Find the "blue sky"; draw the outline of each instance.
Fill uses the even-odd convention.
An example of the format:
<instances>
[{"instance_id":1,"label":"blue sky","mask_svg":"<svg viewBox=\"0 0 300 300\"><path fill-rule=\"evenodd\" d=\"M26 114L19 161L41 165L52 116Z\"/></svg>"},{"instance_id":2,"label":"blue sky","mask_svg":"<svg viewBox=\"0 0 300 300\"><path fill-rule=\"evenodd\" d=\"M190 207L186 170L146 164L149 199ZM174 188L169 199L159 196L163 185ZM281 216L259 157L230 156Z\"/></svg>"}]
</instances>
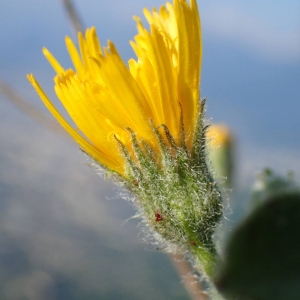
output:
<instances>
[{"instance_id":1,"label":"blue sky","mask_svg":"<svg viewBox=\"0 0 300 300\"><path fill-rule=\"evenodd\" d=\"M251 173L257 172L267 165L284 172L295 167L298 156L290 153L297 153L300 146L299 92L300 72L300 1L227 1L215 0L213 1L198 1L202 23L204 53L203 58L201 89L202 97L208 98L207 115L209 121L228 124L232 129L236 137L239 156L240 178L252 176L242 169L247 165L252 165ZM46 45L66 68L71 66L64 43L64 37L68 35L75 37L59 1L24 0L21 7L19 0L1 2L0 21L0 35L2 42L0 46L0 77L20 91L32 104L46 112L46 110L25 78L25 74L33 72L52 99L56 102L52 84L53 72L40 51ZM135 23L132 19L133 14L141 16L143 7L157 7L164 3L158 0L102 1L91 0L82 2L78 0L75 3L85 26L96 26L103 46L109 38L114 41L124 59L129 59L133 54L128 42L136 34ZM19 122L15 117L20 115L8 103L4 104L2 119ZM251 158L252 153L262 153ZM273 152L272 156L264 155Z\"/></svg>"},{"instance_id":2,"label":"blue sky","mask_svg":"<svg viewBox=\"0 0 300 300\"><path fill-rule=\"evenodd\" d=\"M66 142L37 124L17 109L0 94L0 157L1 167L0 178L1 206L0 220L3 230L0 234L5 249L0 252L0 263L13 248L31 266L29 271L6 275L3 285L8 292L15 287L26 295L26 287L33 283L43 287L56 287L57 275L84 289L88 288L108 293L109 288L105 280L97 289L97 282L88 283L82 279L82 274L87 274L87 278L115 278L124 293L132 290L131 299L138 299L144 282L148 282L147 294L157 292L156 297L166 299L177 279L167 261L144 249L135 236L139 233L132 224L121 226L125 219L132 215L133 211L123 202L104 200L113 195L112 186L100 179L84 164L85 160L72 141ZM204 49L201 88L202 96L208 98L207 117L211 121L229 124L236 136L239 185L244 186L253 180L253 175L267 165L282 173L292 169L300 176L300 117L300 2L295 0L283 1L245 1L203 0L198 2L201 13ZM53 72L41 52L42 46L47 46L65 67L71 66L64 44L64 36L73 34L59 1L23 0L1 1L0 18L0 77L14 87L35 106L48 113L25 78L26 73L33 72L52 99L56 102L52 84ZM75 0L85 26L95 25L103 46L109 38L114 41L125 61L133 55L128 42L136 33L132 15L142 15L143 7L159 6L164 2L157 0L116 0L112 1L92 0ZM158 259L173 279L166 291L157 283L165 276L157 277L146 272ZM120 275L113 272L113 261L120 263L117 255L124 255ZM128 278L127 270L133 266L133 275L139 278L137 290ZM112 249L116 253L102 262L101 257ZM131 261L133 252L137 258L136 265ZM99 260L105 265L93 268ZM87 248L91 241L98 248ZM57 246L56 256L49 250ZM87 263L77 266L76 262L81 260ZM91 232L100 239L97 244ZM42 283L35 280L43 277ZM19 299L13 296L7 299ZM54 296L48 299L60 299Z\"/></svg>"},{"instance_id":3,"label":"blue sky","mask_svg":"<svg viewBox=\"0 0 300 300\"><path fill-rule=\"evenodd\" d=\"M228 124L232 129L236 137L240 160L239 165L242 176L249 176L242 170L247 163L253 165L252 172L257 172L266 166L270 166L282 172L293 168L298 156L293 156L290 152L297 153L300 146L300 121L299 117L300 103L299 83L300 79L300 2L295 0L283 1L198 1L202 21L203 43L203 59L201 89L202 97L208 98L207 115L209 121ZM41 52L42 46L47 46L65 67L70 67L71 63L64 45L64 38L67 34L74 38L73 32L59 1L24 0L21 7L18 0L2 2L0 14L0 35L2 42L0 46L0 77L16 88L36 106L46 112L42 104L25 78L25 74L33 72L52 99L56 102L52 84L53 72ZM128 60L133 54L128 42L136 33L135 23L132 18L133 14L142 16L143 7L158 7L164 3L158 0L102 1L95 0L83 1L76 0L75 3L85 26L95 26L103 46L109 38L114 41L124 59ZM16 110L10 109L10 113L3 113L3 119L16 114ZM276 153L273 160L263 153ZM248 151L262 154L252 158Z\"/></svg>"},{"instance_id":4,"label":"blue sky","mask_svg":"<svg viewBox=\"0 0 300 300\"><path fill-rule=\"evenodd\" d=\"M199 1L204 37L209 37L227 44L229 43L242 48L249 53L258 57L283 61L299 62L300 58L300 15L300 6L299 1L252 1L244 2L214 0L216 1ZM2 2L0 15L1 19L1 37L6 42L1 45L1 55L22 50L26 47L34 50L35 46L47 44L51 46L61 40L67 34L71 34L59 1L44 2L35 0L24 0L21 7L18 0ZM128 40L132 38L135 33L135 26L131 15L142 15L143 7L159 6L162 2L146 0L126 1L126 5L122 0L110 1L75 1L86 26L96 25L100 37L104 45L108 38L113 39L118 45L125 58L129 58Z\"/></svg>"}]
</instances>

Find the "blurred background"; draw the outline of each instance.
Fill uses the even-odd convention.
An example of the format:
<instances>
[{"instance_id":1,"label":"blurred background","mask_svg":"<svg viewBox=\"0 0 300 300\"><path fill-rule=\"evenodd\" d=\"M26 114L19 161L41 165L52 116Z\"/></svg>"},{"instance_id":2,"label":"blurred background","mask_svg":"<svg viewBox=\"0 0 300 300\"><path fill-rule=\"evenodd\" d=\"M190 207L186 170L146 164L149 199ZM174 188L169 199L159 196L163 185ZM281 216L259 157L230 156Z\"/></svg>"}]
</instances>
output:
<instances>
[{"instance_id":1,"label":"blurred background","mask_svg":"<svg viewBox=\"0 0 300 300\"><path fill-rule=\"evenodd\" d=\"M0 298L12 300L67 299L189 299L168 256L156 250L155 246L143 242L144 235L136 220L125 221L135 214L131 205L119 198L120 190L110 182L97 175L87 164L86 159L72 140L55 130L46 129L0 93ZM232 205L240 214L244 211L246 195L257 173L267 166L282 174L293 169L298 183L300 171L300 4L298 0L235 1L199 0L198 5L201 13L204 48L201 87L201 97L207 97L207 117L210 122L229 124L236 140L235 154L236 160L235 185L232 194ZM33 72L54 103L58 103L54 94L52 81L54 73L40 51L45 45L65 67L72 67L64 43L64 36L75 37L61 1L22 0L0 1L0 79L7 83L33 106L50 116L24 76ZM123 58L127 61L133 54L128 42L136 33L133 15L142 16L143 7L161 6L162 0L118 0L110 1L94 0L78 1L74 3L85 26L95 26L103 46L109 38L115 42Z\"/></svg>"}]
</instances>

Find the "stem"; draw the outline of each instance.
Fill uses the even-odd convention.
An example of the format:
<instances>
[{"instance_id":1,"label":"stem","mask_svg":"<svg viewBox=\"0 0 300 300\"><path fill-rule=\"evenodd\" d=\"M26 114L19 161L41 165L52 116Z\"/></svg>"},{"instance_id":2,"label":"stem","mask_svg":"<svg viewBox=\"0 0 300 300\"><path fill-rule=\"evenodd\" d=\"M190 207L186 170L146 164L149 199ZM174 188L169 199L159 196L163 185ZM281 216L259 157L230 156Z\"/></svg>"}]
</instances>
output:
<instances>
[{"instance_id":1,"label":"stem","mask_svg":"<svg viewBox=\"0 0 300 300\"><path fill-rule=\"evenodd\" d=\"M199 271L204 271L205 274L212 283L214 278L215 273L215 269L216 263L218 260L218 256L216 253L212 253L206 249L204 248L197 247L192 251L196 257L202 270Z\"/></svg>"},{"instance_id":2,"label":"stem","mask_svg":"<svg viewBox=\"0 0 300 300\"><path fill-rule=\"evenodd\" d=\"M192 300L208 300L208 296L203 292L201 284L193 275L193 271L191 266L185 259L183 255L178 254L170 256L175 267L183 280L184 285L186 289Z\"/></svg>"},{"instance_id":3,"label":"stem","mask_svg":"<svg viewBox=\"0 0 300 300\"><path fill-rule=\"evenodd\" d=\"M76 36L78 32L83 32L84 28L83 24L75 7L72 1L73 0L61 0L61 1L64 6L67 13L68 18Z\"/></svg>"}]
</instances>

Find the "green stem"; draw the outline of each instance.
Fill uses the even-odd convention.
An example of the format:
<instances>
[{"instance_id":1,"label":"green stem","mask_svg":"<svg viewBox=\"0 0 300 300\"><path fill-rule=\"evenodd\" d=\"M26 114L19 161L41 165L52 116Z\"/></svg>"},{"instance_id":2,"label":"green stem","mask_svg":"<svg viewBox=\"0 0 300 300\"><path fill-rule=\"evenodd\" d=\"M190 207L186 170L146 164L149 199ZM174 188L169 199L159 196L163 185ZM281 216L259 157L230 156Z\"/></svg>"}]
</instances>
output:
<instances>
[{"instance_id":1,"label":"green stem","mask_svg":"<svg viewBox=\"0 0 300 300\"><path fill-rule=\"evenodd\" d=\"M206 249L207 248L195 247L197 248L193 249L193 252L195 256L199 262L199 264L207 276L210 280L212 283L214 278L215 272L215 267L218 260L218 255L215 253L210 253L212 252Z\"/></svg>"}]
</instances>

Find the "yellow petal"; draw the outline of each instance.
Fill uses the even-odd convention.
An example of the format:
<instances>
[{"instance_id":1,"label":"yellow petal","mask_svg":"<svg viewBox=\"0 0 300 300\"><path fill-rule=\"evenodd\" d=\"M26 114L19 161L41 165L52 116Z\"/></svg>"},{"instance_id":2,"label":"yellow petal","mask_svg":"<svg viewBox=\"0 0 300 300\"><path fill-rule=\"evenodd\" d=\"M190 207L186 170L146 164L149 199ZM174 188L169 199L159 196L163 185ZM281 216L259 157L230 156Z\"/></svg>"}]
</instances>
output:
<instances>
[{"instance_id":1,"label":"yellow petal","mask_svg":"<svg viewBox=\"0 0 300 300\"><path fill-rule=\"evenodd\" d=\"M117 163L118 162L113 161L103 154L90 143L85 139L75 130L74 130L61 114L60 114L46 95L32 74L28 74L27 78L33 86L45 105L62 126L74 139L82 148L85 151L94 159L108 168L117 172L123 175L124 171L123 166Z\"/></svg>"},{"instance_id":2,"label":"yellow petal","mask_svg":"<svg viewBox=\"0 0 300 300\"><path fill-rule=\"evenodd\" d=\"M51 53L48 49L44 47L42 50L44 55L50 64L53 68L56 73L60 73L64 72L64 70L63 68Z\"/></svg>"}]
</instances>

